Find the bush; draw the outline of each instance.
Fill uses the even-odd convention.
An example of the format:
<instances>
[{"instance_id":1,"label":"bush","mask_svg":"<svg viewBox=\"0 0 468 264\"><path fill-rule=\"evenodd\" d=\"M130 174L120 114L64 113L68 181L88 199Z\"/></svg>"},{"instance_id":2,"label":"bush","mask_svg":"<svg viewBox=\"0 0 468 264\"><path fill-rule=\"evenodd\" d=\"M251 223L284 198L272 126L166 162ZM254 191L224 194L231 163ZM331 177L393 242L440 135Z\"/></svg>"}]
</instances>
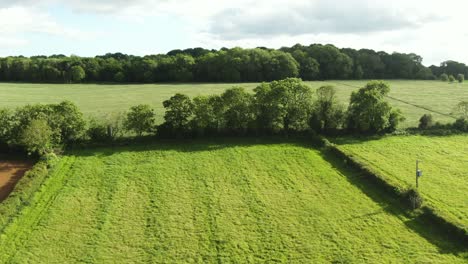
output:
<instances>
[{"instance_id":1,"label":"bush","mask_svg":"<svg viewBox=\"0 0 468 264\"><path fill-rule=\"evenodd\" d=\"M423 203L423 199L422 197L416 189L411 188L411 189L406 190L404 193L404 198L407 204L410 208L414 210L420 208L422 208L421 207Z\"/></svg>"},{"instance_id":2,"label":"bush","mask_svg":"<svg viewBox=\"0 0 468 264\"><path fill-rule=\"evenodd\" d=\"M321 132L330 133L340 129L343 125L345 114L342 106L338 102L336 98L336 91L334 87L330 86L324 86L319 88L316 92L317 98L315 102L313 103L311 116L309 120L309 125L311 129L317 132Z\"/></svg>"},{"instance_id":3,"label":"bush","mask_svg":"<svg viewBox=\"0 0 468 264\"><path fill-rule=\"evenodd\" d=\"M439 78L440 80L445 82L449 81L449 77L446 73L442 73L444 74L441 74Z\"/></svg>"},{"instance_id":4,"label":"bush","mask_svg":"<svg viewBox=\"0 0 468 264\"><path fill-rule=\"evenodd\" d=\"M460 131L464 132L468 132L468 119L463 118L459 118L454 122L453 127L454 128Z\"/></svg>"},{"instance_id":5,"label":"bush","mask_svg":"<svg viewBox=\"0 0 468 264\"><path fill-rule=\"evenodd\" d=\"M427 129L433 126L433 116L430 114L424 114L420 119L418 128L423 129Z\"/></svg>"},{"instance_id":6,"label":"bush","mask_svg":"<svg viewBox=\"0 0 468 264\"><path fill-rule=\"evenodd\" d=\"M463 83L465 79L465 75L463 74L458 74L457 77L457 79L459 83Z\"/></svg>"},{"instance_id":7,"label":"bush","mask_svg":"<svg viewBox=\"0 0 468 264\"><path fill-rule=\"evenodd\" d=\"M404 119L400 111L392 109L389 103L385 100L385 96L390 92L390 87L385 82L379 81L374 81L367 83L365 87L352 93L350 103L348 108L347 123L347 129L353 132L368 133L379 133L387 131L394 131L400 122Z\"/></svg>"},{"instance_id":8,"label":"bush","mask_svg":"<svg viewBox=\"0 0 468 264\"><path fill-rule=\"evenodd\" d=\"M37 154L41 156L51 151L52 147L52 130L45 119L36 119L31 121L31 122L23 131L20 138L20 142L23 147L27 150L29 154Z\"/></svg>"},{"instance_id":9,"label":"bush","mask_svg":"<svg viewBox=\"0 0 468 264\"><path fill-rule=\"evenodd\" d=\"M142 136L144 132L145 133L150 133L154 132L155 124L155 114L153 109L149 105L141 104L131 108L126 117L124 124L125 128L129 131L135 132L138 136Z\"/></svg>"},{"instance_id":10,"label":"bush","mask_svg":"<svg viewBox=\"0 0 468 264\"><path fill-rule=\"evenodd\" d=\"M48 153L41 157L42 162L43 161L44 161L47 167L47 168L51 168L55 166L59 160L59 159L55 153Z\"/></svg>"},{"instance_id":11,"label":"bush","mask_svg":"<svg viewBox=\"0 0 468 264\"><path fill-rule=\"evenodd\" d=\"M450 75L448 79L450 83L456 82L455 81L455 77L452 75Z\"/></svg>"},{"instance_id":12,"label":"bush","mask_svg":"<svg viewBox=\"0 0 468 264\"><path fill-rule=\"evenodd\" d=\"M164 108L166 109L164 117L165 121L165 127L172 128L173 132L177 134L182 133L188 129L189 122L193 112L193 104L190 98L186 95L177 93L168 100L164 101L163 104Z\"/></svg>"}]
</instances>

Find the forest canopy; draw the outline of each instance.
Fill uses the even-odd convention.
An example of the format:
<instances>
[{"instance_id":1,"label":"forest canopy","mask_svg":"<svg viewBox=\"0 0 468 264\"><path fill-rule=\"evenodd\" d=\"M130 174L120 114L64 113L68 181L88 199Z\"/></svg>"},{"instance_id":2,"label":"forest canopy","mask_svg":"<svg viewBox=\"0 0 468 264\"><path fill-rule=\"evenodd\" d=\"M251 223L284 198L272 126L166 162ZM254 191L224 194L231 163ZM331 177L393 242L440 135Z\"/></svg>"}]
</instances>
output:
<instances>
[{"instance_id":1,"label":"forest canopy","mask_svg":"<svg viewBox=\"0 0 468 264\"><path fill-rule=\"evenodd\" d=\"M468 77L468 67L462 63L451 61L442 62L440 66L425 67L422 63L422 57L415 54L377 52L369 49L356 50L348 48L340 49L332 45L313 44L308 46L298 44L291 47L285 47L278 49L270 49L262 47L251 49L234 48L230 49L211 50L200 48L194 48L182 50L173 50L165 54L138 56L116 53L93 57L84 57L59 55L24 57L24 56L0 58L0 82L67 83L88 83L97 82L130 83L184 82L257 82L280 80L291 77L297 77L303 80L358 79L437 79L443 74L457 76L461 74Z\"/></svg>"}]
</instances>

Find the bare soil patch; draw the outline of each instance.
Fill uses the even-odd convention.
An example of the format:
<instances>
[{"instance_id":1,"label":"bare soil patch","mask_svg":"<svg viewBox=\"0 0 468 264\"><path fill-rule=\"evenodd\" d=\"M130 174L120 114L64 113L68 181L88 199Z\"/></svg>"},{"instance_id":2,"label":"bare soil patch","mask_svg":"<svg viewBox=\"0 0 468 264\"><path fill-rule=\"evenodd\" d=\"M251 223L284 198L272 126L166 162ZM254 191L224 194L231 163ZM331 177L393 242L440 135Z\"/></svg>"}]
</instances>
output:
<instances>
[{"instance_id":1,"label":"bare soil patch","mask_svg":"<svg viewBox=\"0 0 468 264\"><path fill-rule=\"evenodd\" d=\"M33 166L33 162L30 161L12 160L7 161L3 160L0 163L0 202L6 199L13 190L18 181L22 178L26 171L27 171Z\"/></svg>"}]
</instances>

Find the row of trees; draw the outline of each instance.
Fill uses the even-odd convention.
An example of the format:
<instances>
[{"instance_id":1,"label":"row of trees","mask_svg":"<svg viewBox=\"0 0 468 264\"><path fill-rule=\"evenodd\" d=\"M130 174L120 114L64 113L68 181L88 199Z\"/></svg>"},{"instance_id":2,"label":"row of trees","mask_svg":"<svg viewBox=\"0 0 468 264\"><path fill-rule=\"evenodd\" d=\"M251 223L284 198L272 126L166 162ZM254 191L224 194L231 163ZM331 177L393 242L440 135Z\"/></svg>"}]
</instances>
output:
<instances>
[{"instance_id":1,"label":"row of trees","mask_svg":"<svg viewBox=\"0 0 468 264\"><path fill-rule=\"evenodd\" d=\"M463 83L465 79L465 75L463 74L458 74L456 78L452 75L447 75L446 73L442 73L439 78L440 80L445 82L449 82L454 83L452 82L458 81L459 83Z\"/></svg>"},{"instance_id":2,"label":"row of trees","mask_svg":"<svg viewBox=\"0 0 468 264\"><path fill-rule=\"evenodd\" d=\"M215 50L209 50L200 48L181 50L174 50L164 55L153 55L141 57L118 53L88 58L73 56L67 57L63 55L24 57L12 57L0 58L0 81L63 83L92 82L141 83L168 82L258 82L279 80L291 77L299 77L304 80L350 79L434 79L443 73L452 74L468 74L468 68L463 64L452 62L444 62L441 67L432 66L428 68L422 65L422 58L415 54L410 54L378 52L367 49L356 50L352 49L339 49L332 45L315 44L307 46L297 44L292 47L287 47L276 50L264 48L246 49L238 48Z\"/></svg>"},{"instance_id":3,"label":"row of trees","mask_svg":"<svg viewBox=\"0 0 468 264\"><path fill-rule=\"evenodd\" d=\"M307 130L313 130L319 133L329 134L342 130L359 133L375 133L390 132L396 129L403 118L400 112L392 108L384 98L389 91L389 87L386 83L377 81L370 82L363 88L352 94L350 103L347 110L337 101L335 89L331 86L324 86L318 89L315 93L299 79L293 78L288 78L284 80L264 83L254 89L254 93L249 93L239 86L227 90L220 95L204 96L198 96L192 99L184 94L177 94L167 100L163 104L166 110L164 117L165 122L157 128L158 133L167 136L203 135L212 134L226 134L241 135L249 133L258 134L267 134L299 132ZM153 124L154 120L154 111L148 105L141 105L132 108L127 117L127 127L139 135L155 131Z\"/></svg>"},{"instance_id":4,"label":"row of trees","mask_svg":"<svg viewBox=\"0 0 468 264\"><path fill-rule=\"evenodd\" d=\"M46 154L54 148L85 139L97 142L106 142L131 133L140 136L147 134L156 134L160 136L180 137L228 134L235 135L255 134L257 135L282 133L287 136L291 133L311 130L326 134L344 130L361 133L377 133L394 131L403 118L398 110L394 110L383 98L390 91L387 83L374 81L369 83L363 88L353 93L347 110L336 100L335 89L331 86L320 87L315 93L299 79L289 78L283 80L263 83L254 89L254 93L249 93L241 87L232 87L220 95L189 97L182 94L176 94L163 103L165 110L164 123L157 127L154 110L148 105L138 105L133 107L125 114L112 115L103 120L92 119L86 122L83 115L73 103L66 101L58 104L30 105L13 110L0 109L0 142L5 146L18 146L26 149L29 153Z\"/></svg>"}]
</instances>

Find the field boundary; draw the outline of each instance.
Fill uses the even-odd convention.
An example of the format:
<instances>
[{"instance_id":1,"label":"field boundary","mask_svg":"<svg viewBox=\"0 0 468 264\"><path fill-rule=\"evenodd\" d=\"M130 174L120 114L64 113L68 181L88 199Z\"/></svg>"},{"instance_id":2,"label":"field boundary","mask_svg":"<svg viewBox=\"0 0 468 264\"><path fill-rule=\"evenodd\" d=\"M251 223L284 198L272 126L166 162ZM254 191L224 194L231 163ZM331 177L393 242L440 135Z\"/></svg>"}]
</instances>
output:
<instances>
[{"instance_id":1,"label":"field boundary","mask_svg":"<svg viewBox=\"0 0 468 264\"><path fill-rule=\"evenodd\" d=\"M352 155L347 153L334 144L322 137L317 137L313 139L314 143L327 150L337 158L343 160L346 164L360 173L391 196L402 202L402 207L407 207L403 203L408 198L405 196L407 188L397 183L392 181L380 173L376 172L372 167L360 161ZM442 228L453 238L462 242L463 243L468 243L468 229L464 226L451 221L450 218L445 216L434 207L430 205L423 204L420 211L420 216Z\"/></svg>"},{"instance_id":2,"label":"field boundary","mask_svg":"<svg viewBox=\"0 0 468 264\"><path fill-rule=\"evenodd\" d=\"M402 100L395 97L389 96L390 95L385 95L385 97L389 98L389 99L403 103L409 105L413 107L419 108L433 113L436 114L448 117L453 119L456 120L457 118L450 114L445 113L434 110L424 106L419 105ZM355 88L363 88L361 87L345 83L333 81L328 81L337 84Z\"/></svg>"},{"instance_id":3,"label":"field boundary","mask_svg":"<svg viewBox=\"0 0 468 264\"><path fill-rule=\"evenodd\" d=\"M29 170L28 170L18 182L8 197L0 203L0 234L3 234L5 230L13 221L16 216L18 216L24 207L31 203L34 198L34 196L43 184L48 177L49 173L46 162L44 161L39 161Z\"/></svg>"}]
</instances>

